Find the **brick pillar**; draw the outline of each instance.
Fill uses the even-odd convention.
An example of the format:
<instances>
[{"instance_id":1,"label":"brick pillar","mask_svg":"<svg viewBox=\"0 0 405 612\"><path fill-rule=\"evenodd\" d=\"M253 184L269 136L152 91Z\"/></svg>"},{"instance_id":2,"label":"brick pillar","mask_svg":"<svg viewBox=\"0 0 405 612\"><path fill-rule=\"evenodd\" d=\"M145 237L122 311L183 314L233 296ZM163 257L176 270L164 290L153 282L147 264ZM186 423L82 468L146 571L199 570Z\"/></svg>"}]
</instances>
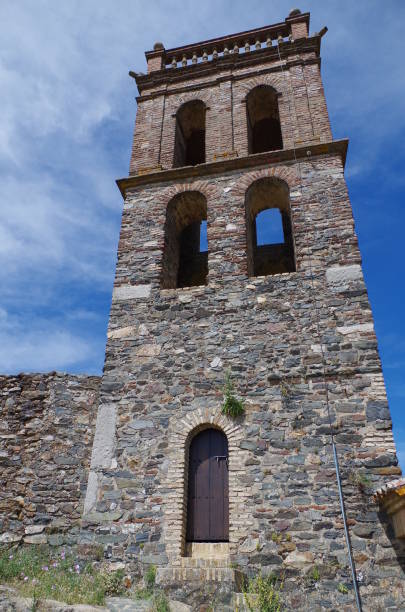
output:
<instances>
[{"instance_id":1,"label":"brick pillar","mask_svg":"<svg viewBox=\"0 0 405 612\"><path fill-rule=\"evenodd\" d=\"M152 72L162 70L165 66L164 62L165 56L165 49L163 44L159 42L154 44L153 51L149 51L145 52L145 54L147 61L147 68L148 74Z\"/></svg>"},{"instance_id":2,"label":"brick pillar","mask_svg":"<svg viewBox=\"0 0 405 612\"><path fill-rule=\"evenodd\" d=\"M309 13L301 14L300 9L293 9L289 15L286 19L286 23L290 25L292 37L296 40L302 38L308 38L309 22Z\"/></svg>"}]
</instances>

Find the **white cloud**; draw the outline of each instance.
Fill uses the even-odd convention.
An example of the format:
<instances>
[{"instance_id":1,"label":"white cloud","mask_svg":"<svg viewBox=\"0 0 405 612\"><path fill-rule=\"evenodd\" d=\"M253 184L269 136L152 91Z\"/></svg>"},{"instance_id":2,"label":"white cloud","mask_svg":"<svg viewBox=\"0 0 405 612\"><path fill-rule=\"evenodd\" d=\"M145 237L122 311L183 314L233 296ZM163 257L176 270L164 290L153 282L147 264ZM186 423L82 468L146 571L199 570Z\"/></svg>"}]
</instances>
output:
<instances>
[{"instance_id":1,"label":"white cloud","mask_svg":"<svg viewBox=\"0 0 405 612\"><path fill-rule=\"evenodd\" d=\"M0 309L0 372L5 373L14 373L24 371L35 371L44 372L57 369L64 369L76 366L95 357L95 345L90 341L86 341L67 330L59 327L56 323L45 320L35 322L35 327L31 327L32 323L14 316L10 317L4 309Z\"/></svg>"},{"instance_id":2,"label":"white cloud","mask_svg":"<svg viewBox=\"0 0 405 612\"><path fill-rule=\"evenodd\" d=\"M60 282L60 273L65 274L65 281L75 278L102 288L111 284L113 269L112 253L114 252L117 238L116 233L117 223L109 216L103 216L101 209L90 202L88 207L84 206L76 190L67 185L59 186L52 178L40 174L41 182L31 178L22 183L12 176L3 182L3 196L2 215L0 219L0 282L3 295L12 291L26 290L33 280L38 283Z\"/></svg>"}]
</instances>

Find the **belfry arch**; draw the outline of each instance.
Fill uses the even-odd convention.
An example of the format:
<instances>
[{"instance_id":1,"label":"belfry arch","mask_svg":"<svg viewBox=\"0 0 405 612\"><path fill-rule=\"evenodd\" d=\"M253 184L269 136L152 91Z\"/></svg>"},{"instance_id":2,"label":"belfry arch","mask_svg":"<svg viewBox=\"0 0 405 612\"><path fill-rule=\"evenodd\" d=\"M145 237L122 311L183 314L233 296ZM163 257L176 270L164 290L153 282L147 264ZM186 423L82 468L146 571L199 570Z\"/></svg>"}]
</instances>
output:
<instances>
[{"instance_id":1,"label":"belfry arch","mask_svg":"<svg viewBox=\"0 0 405 612\"><path fill-rule=\"evenodd\" d=\"M275 150L282 149L283 145L279 114L278 105L277 93L271 86L265 85L258 85L248 93L246 100L246 104L248 131L248 153L252 154Z\"/></svg>"},{"instance_id":2,"label":"belfry arch","mask_svg":"<svg viewBox=\"0 0 405 612\"><path fill-rule=\"evenodd\" d=\"M173 167L192 166L199 164L205 163L205 118L206 108L205 103L201 100L193 100L183 104L178 110L176 115L175 141L173 163Z\"/></svg>"},{"instance_id":3,"label":"belfry arch","mask_svg":"<svg viewBox=\"0 0 405 612\"><path fill-rule=\"evenodd\" d=\"M248 271L249 276L259 276L292 272L296 270L288 184L276 178L262 178L254 182L248 189L245 196L246 228ZM258 244L258 223L259 215L268 210L278 211L281 217L282 233L282 238L275 241L269 240L263 244ZM271 228L266 228L271 236Z\"/></svg>"},{"instance_id":4,"label":"belfry arch","mask_svg":"<svg viewBox=\"0 0 405 612\"><path fill-rule=\"evenodd\" d=\"M202 193L195 191L186 191L177 195L168 203L166 211L166 219L164 229L164 244L162 260L161 281L161 288L171 288L195 286L206 284L208 272L208 251L202 248L201 239L202 224L207 220L207 202L205 197Z\"/></svg>"}]
</instances>

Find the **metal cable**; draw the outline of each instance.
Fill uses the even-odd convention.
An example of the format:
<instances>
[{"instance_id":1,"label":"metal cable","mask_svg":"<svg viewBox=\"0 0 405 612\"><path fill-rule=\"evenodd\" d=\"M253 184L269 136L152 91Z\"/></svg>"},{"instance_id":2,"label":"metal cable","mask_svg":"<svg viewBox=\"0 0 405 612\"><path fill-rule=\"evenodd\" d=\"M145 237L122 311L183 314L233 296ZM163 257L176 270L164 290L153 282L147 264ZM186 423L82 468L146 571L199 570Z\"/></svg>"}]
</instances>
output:
<instances>
[{"instance_id":1,"label":"metal cable","mask_svg":"<svg viewBox=\"0 0 405 612\"><path fill-rule=\"evenodd\" d=\"M312 303L314 307L316 328L318 338L321 350L323 377L325 396L332 448L335 467L339 498L341 512L343 520L348 555L357 608L359 612L362 612L362 607L357 579L355 564L353 556L349 530L348 528L344 498L341 482L341 477L338 456L334 437L332 417L330 408L329 397L329 392L326 375L326 362L320 327L320 311L315 289L311 252L308 248L308 256L312 293ZM298 167L299 175L300 192L302 198L303 192L301 165L297 158L295 145L294 132L293 133L293 145L294 159ZM295 115L297 119L294 94L291 83L291 75L290 80L289 112L291 127L292 121L291 100L294 103ZM277 43L277 48L281 71L287 87L288 85L281 57L279 41ZM304 70L302 71L305 84L306 85ZM298 120L296 124L298 130Z\"/></svg>"}]
</instances>

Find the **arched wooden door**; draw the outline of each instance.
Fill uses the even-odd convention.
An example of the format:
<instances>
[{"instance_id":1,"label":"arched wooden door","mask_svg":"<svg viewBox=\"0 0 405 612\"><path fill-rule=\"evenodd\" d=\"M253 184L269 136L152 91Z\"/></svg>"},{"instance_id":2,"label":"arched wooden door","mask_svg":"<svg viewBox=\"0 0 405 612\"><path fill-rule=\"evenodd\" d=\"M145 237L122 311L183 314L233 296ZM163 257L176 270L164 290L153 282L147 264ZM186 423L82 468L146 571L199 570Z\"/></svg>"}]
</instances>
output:
<instances>
[{"instance_id":1,"label":"arched wooden door","mask_svg":"<svg viewBox=\"0 0 405 612\"><path fill-rule=\"evenodd\" d=\"M194 437L190 446L189 457L188 498L187 527L187 541L196 542L211 542L228 541L229 537L228 469L228 442L224 433L215 429L206 429Z\"/></svg>"}]
</instances>

